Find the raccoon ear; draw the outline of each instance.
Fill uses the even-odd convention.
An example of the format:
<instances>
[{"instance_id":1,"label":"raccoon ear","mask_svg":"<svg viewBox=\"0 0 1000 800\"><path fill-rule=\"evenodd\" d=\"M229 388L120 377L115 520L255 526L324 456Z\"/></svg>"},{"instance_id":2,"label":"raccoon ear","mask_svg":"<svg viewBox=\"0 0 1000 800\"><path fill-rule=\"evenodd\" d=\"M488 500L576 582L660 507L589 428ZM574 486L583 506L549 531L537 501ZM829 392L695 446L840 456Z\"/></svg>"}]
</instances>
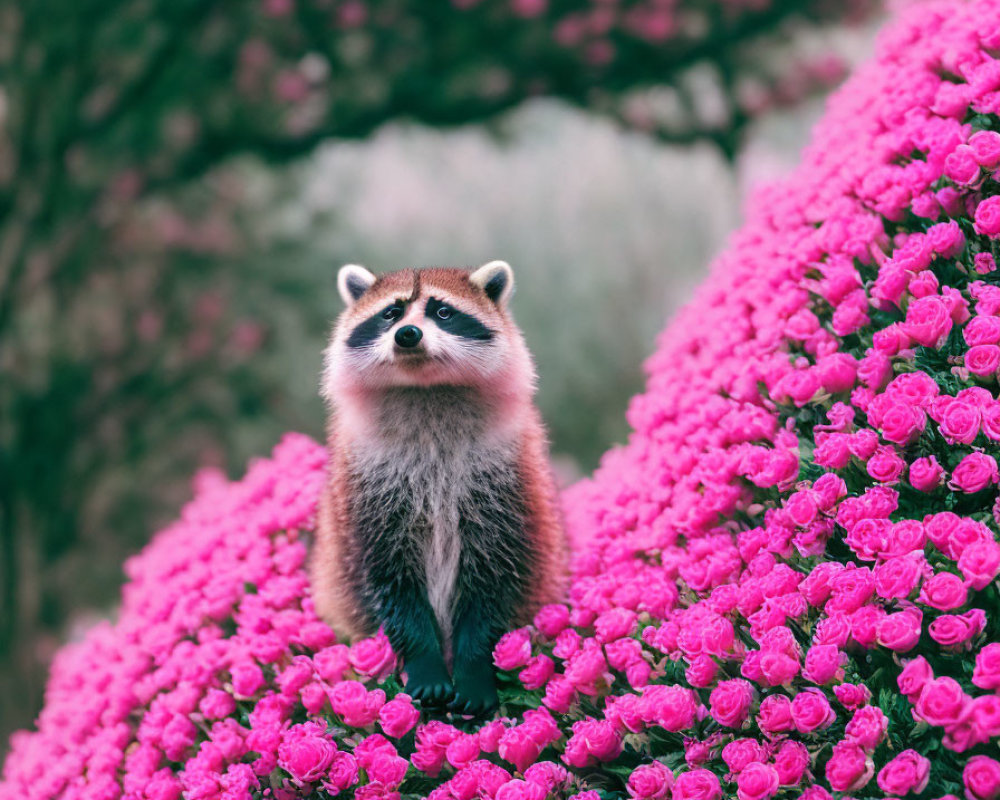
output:
<instances>
[{"instance_id":1,"label":"raccoon ear","mask_svg":"<svg viewBox=\"0 0 1000 800\"><path fill-rule=\"evenodd\" d=\"M482 289L491 300L498 305L505 305L514 290L514 281L513 272L509 264L504 261L497 260L488 263L473 271L469 276L470 282Z\"/></svg>"},{"instance_id":2,"label":"raccoon ear","mask_svg":"<svg viewBox=\"0 0 1000 800\"><path fill-rule=\"evenodd\" d=\"M340 295L347 306L353 305L376 280L376 276L362 266L354 264L347 264L340 268L337 278L337 284Z\"/></svg>"}]
</instances>

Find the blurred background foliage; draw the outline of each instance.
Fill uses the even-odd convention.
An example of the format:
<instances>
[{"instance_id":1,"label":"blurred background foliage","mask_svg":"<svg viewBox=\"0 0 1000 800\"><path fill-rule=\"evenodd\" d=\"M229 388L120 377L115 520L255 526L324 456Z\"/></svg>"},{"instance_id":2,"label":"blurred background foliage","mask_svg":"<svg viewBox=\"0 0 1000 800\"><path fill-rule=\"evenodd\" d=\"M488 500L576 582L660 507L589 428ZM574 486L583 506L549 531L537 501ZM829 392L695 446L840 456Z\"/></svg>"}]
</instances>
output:
<instances>
[{"instance_id":1,"label":"blurred background foliage","mask_svg":"<svg viewBox=\"0 0 1000 800\"><path fill-rule=\"evenodd\" d=\"M565 478L591 469L608 445L626 435L622 410L641 385L640 363L653 337L737 219L740 186L797 150L809 113L778 115L835 82L843 72L844 26L870 17L876 0L240 0L0 0L0 737L29 722L40 702L45 666L56 645L98 616L112 614L124 558L178 511L196 467L212 463L239 475L248 456L266 453L285 429L322 436L323 411L315 390L321 351L330 321L339 310L332 279L338 264L356 260L378 270L410 265L477 264L499 256L514 263L520 287L513 307L540 365L542 407ZM758 156L739 156L749 130L757 132Z\"/></svg>"}]
</instances>

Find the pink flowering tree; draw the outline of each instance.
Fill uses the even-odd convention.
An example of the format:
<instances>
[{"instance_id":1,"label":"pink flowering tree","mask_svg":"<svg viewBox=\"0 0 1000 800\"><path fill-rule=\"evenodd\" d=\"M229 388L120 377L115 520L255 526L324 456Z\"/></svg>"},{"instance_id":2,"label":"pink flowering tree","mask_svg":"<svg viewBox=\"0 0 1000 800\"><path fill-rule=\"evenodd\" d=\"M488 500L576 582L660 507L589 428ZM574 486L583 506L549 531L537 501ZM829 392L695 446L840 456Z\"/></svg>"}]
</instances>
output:
<instances>
[{"instance_id":1,"label":"pink flowering tree","mask_svg":"<svg viewBox=\"0 0 1000 800\"><path fill-rule=\"evenodd\" d=\"M1000 270L1000 0L944 1L913 6L881 37L877 56L835 95L797 172L757 195L751 218L718 261L692 304L666 329L648 366L649 387L628 409L634 433L628 445L609 453L595 476L568 491L565 506L574 548L573 585L566 604L544 607L530 627L508 632L494 650L503 681L501 717L483 724L425 718L401 690L384 636L343 645L315 615L303 566L323 473L324 449L293 434L235 484L205 471L181 517L130 563L120 616L58 654L36 731L16 734L0 790L23 798L292 798L311 795L453 800L563 797L696 800L841 797L1000 798L1000 670L998 453L1000 437Z\"/></svg>"},{"instance_id":2,"label":"pink flowering tree","mask_svg":"<svg viewBox=\"0 0 1000 800\"><path fill-rule=\"evenodd\" d=\"M0 449L0 663L0 730L17 715L22 697L36 704L46 636L60 630L69 609L112 602L119 578L117 565L180 500L192 469L210 453L235 468L237 445L251 428L270 442L269 419L288 425L287 390L268 370L268 321L281 305L319 330L331 312L316 302L315 275L287 275L281 258L247 221L241 156L279 169L330 138L362 138L387 121L404 118L439 126L483 121L538 95L598 110L669 141L714 141L731 153L748 118L766 107L792 101L838 72L822 53L781 46L790 30L864 13L873 0L619 2L523 0L404 1L261 0L224 4L194 0L110 0L99 5L61 0L0 0ZM686 77L695 66L710 70L718 89L713 115L706 117ZM674 87L678 112L665 116L644 89Z\"/></svg>"}]
</instances>

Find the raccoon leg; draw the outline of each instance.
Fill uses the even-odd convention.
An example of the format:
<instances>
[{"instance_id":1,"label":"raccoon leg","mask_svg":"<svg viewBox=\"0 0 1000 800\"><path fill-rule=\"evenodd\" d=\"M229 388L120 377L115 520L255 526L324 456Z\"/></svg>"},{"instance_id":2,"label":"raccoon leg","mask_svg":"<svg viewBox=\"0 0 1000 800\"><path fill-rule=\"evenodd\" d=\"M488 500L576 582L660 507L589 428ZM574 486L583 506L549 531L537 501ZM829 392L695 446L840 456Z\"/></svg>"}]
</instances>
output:
<instances>
[{"instance_id":1,"label":"raccoon leg","mask_svg":"<svg viewBox=\"0 0 1000 800\"><path fill-rule=\"evenodd\" d=\"M394 581L383 583L378 603L380 620L396 654L401 658L407 676L405 690L415 700L426 705L444 705L453 698L452 684L445 664L438 628L423 585L412 576L397 576Z\"/></svg>"},{"instance_id":2,"label":"raccoon leg","mask_svg":"<svg viewBox=\"0 0 1000 800\"><path fill-rule=\"evenodd\" d=\"M498 704L496 677L492 659L492 651L500 637L511 625L527 594L532 567L531 548L526 529L527 515L520 482L515 470L505 466L479 476L460 515L462 550L456 586L456 602L453 620L453 679L456 697L451 707L455 713L478 715L494 711Z\"/></svg>"},{"instance_id":3,"label":"raccoon leg","mask_svg":"<svg viewBox=\"0 0 1000 800\"><path fill-rule=\"evenodd\" d=\"M348 558L347 563L360 567L349 573L349 580L372 630L383 627L395 653L402 661L407 676L406 691L416 700L429 705L447 703L454 694L443 654L439 629L428 599L422 564L419 526L407 495L393 486L378 486L378 490L359 495L354 516L357 521L355 558Z\"/></svg>"}]
</instances>

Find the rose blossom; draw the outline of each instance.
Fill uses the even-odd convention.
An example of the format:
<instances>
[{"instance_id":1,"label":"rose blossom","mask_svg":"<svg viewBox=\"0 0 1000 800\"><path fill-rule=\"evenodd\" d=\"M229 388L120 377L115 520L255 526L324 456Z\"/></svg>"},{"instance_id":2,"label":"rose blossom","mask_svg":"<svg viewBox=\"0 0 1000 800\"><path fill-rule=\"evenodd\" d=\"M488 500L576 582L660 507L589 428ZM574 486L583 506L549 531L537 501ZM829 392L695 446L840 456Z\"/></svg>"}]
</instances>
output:
<instances>
[{"instance_id":1,"label":"rose blossom","mask_svg":"<svg viewBox=\"0 0 1000 800\"><path fill-rule=\"evenodd\" d=\"M920 458L911 462L908 475L910 484L919 491L930 492L942 485L943 481L944 471L934 455Z\"/></svg>"},{"instance_id":2,"label":"rose blossom","mask_svg":"<svg viewBox=\"0 0 1000 800\"><path fill-rule=\"evenodd\" d=\"M1000 763L988 756L978 755L969 759L963 770L962 778L968 800L994 800L1000 796Z\"/></svg>"},{"instance_id":3,"label":"rose blossom","mask_svg":"<svg viewBox=\"0 0 1000 800\"><path fill-rule=\"evenodd\" d=\"M996 461L993 457L979 452L974 452L964 457L955 468L948 484L949 488L968 493L975 493L993 484L997 483L1000 478Z\"/></svg>"},{"instance_id":4,"label":"rose blossom","mask_svg":"<svg viewBox=\"0 0 1000 800\"><path fill-rule=\"evenodd\" d=\"M938 572L928 579L922 584L918 600L931 607L941 611L948 611L961 607L967 600L967 589L965 584L959 576L948 572Z\"/></svg>"},{"instance_id":5,"label":"rose blossom","mask_svg":"<svg viewBox=\"0 0 1000 800\"><path fill-rule=\"evenodd\" d=\"M1000 689L1000 643L991 643L984 646L977 654L972 679L973 684L983 689L992 690Z\"/></svg>"},{"instance_id":6,"label":"rose blossom","mask_svg":"<svg viewBox=\"0 0 1000 800\"><path fill-rule=\"evenodd\" d=\"M710 694L710 709L712 717L721 725L736 728L740 727L747 718L753 697L753 690L751 684L741 679L734 679L720 682Z\"/></svg>"},{"instance_id":7,"label":"rose blossom","mask_svg":"<svg viewBox=\"0 0 1000 800\"><path fill-rule=\"evenodd\" d=\"M757 724L765 734L774 734L791 730L794 726L791 711L791 699L784 695L775 694L766 696L761 702L756 718Z\"/></svg>"},{"instance_id":8,"label":"rose blossom","mask_svg":"<svg viewBox=\"0 0 1000 800\"><path fill-rule=\"evenodd\" d=\"M871 698L871 693L867 686L848 683L842 683L833 687L834 694L838 701L848 710L855 710L867 703Z\"/></svg>"},{"instance_id":9,"label":"rose blossom","mask_svg":"<svg viewBox=\"0 0 1000 800\"><path fill-rule=\"evenodd\" d=\"M905 320L902 324L903 329L915 342L928 347L939 347L952 328L952 321L950 313L941 296L933 295L915 300L908 306Z\"/></svg>"},{"instance_id":10,"label":"rose blossom","mask_svg":"<svg viewBox=\"0 0 1000 800\"><path fill-rule=\"evenodd\" d=\"M718 777L708 769L699 768L680 773L676 778L671 793L672 800L722 800L722 789Z\"/></svg>"},{"instance_id":11,"label":"rose blossom","mask_svg":"<svg viewBox=\"0 0 1000 800\"><path fill-rule=\"evenodd\" d=\"M278 750L278 765L288 773L299 784L314 782L325 776L331 765L337 749L336 743L326 736L326 727L323 723L310 722L293 726L285 732Z\"/></svg>"},{"instance_id":12,"label":"rose blossom","mask_svg":"<svg viewBox=\"0 0 1000 800\"><path fill-rule=\"evenodd\" d=\"M976 208L974 218L974 228L977 233L993 237L1000 234L1000 196L994 195L983 200Z\"/></svg>"},{"instance_id":13,"label":"rose blossom","mask_svg":"<svg viewBox=\"0 0 1000 800\"><path fill-rule=\"evenodd\" d=\"M928 630L930 637L944 648L949 649L957 648L961 645L966 645L985 628L985 612L981 609L975 608L963 614L957 615L946 614L940 616L931 623Z\"/></svg>"},{"instance_id":14,"label":"rose blossom","mask_svg":"<svg viewBox=\"0 0 1000 800\"><path fill-rule=\"evenodd\" d=\"M782 786L794 786L799 783L809 766L810 758L808 750L803 743L786 740L779 747L774 756L774 765L779 777L779 781Z\"/></svg>"},{"instance_id":15,"label":"rose blossom","mask_svg":"<svg viewBox=\"0 0 1000 800\"><path fill-rule=\"evenodd\" d=\"M920 636L922 620L922 613L919 609L908 607L901 611L889 614L878 624L877 633L877 641L884 646L897 652L905 652L916 646Z\"/></svg>"},{"instance_id":16,"label":"rose blossom","mask_svg":"<svg viewBox=\"0 0 1000 800\"><path fill-rule=\"evenodd\" d=\"M850 721L845 728L845 739L853 742L867 752L873 751L883 740L888 729L888 719L883 711L876 706L865 706L856 710Z\"/></svg>"},{"instance_id":17,"label":"rose blossom","mask_svg":"<svg viewBox=\"0 0 1000 800\"><path fill-rule=\"evenodd\" d=\"M400 738L413 728L419 719L420 711L414 707L408 694L400 693L380 708L378 716L382 728L389 737Z\"/></svg>"},{"instance_id":18,"label":"rose blossom","mask_svg":"<svg viewBox=\"0 0 1000 800\"><path fill-rule=\"evenodd\" d=\"M802 733L807 733L827 727L835 721L836 715L822 691L818 689L807 688L798 692L792 700L791 713L795 728Z\"/></svg>"},{"instance_id":19,"label":"rose blossom","mask_svg":"<svg viewBox=\"0 0 1000 800\"><path fill-rule=\"evenodd\" d=\"M971 543L963 549L958 561L958 566L966 580L975 590L980 591L987 587L1000 572L1000 544L992 540L979 540Z\"/></svg>"},{"instance_id":20,"label":"rose blossom","mask_svg":"<svg viewBox=\"0 0 1000 800\"><path fill-rule=\"evenodd\" d=\"M498 669L506 671L512 670L526 665L531 655L531 642L527 628L521 628L504 634L499 641L494 649L493 656L494 663Z\"/></svg>"},{"instance_id":21,"label":"rose blossom","mask_svg":"<svg viewBox=\"0 0 1000 800\"><path fill-rule=\"evenodd\" d=\"M925 789L929 780L931 762L912 748L901 752L887 763L878 773L877 782L880 788L888 795L901 796L910 792L919 793Z\"/></svg>"},{"instance_id":22,"label":"rose blossom","mask_svg":"<svg viewBox=\"0 0 1000 800\"><path fill-rule=\"evenodd\" d=\"M965 355L964 360L965 365L972 374L982 377L995 375L1000 364L1000 347L994 344L981 344L969 348Z\"/></svg>"},{"instance_id":23,"label":"rose blossom","mask_svg":"<svg viewBox=\"0 0 1000 800\"><path fill-rule=\"evenodd\" d=\"M826 765L826 777L832 789L837 792L851 792L866 785L874 773L874 765L872 760L860 747L849 741L840 741L833 746L831 756Z\"/></svg>"},{"instance_id":24,"label":"rose blossom","mask_svg":"<svg viewBox=\"0 0 1000 800\"><path fill-rule=\"evenodd\" d=\"M775 795L779 789L780 783L778 772L773 766L756 762L746 767L737 777L737 794L738 800L765 800Z\"/></svg>"},{"instance_id":25,"label":"rose blossom","mask_svg":"<svg viewBox=\"0 0 1000 800\"><path fill-rule=\"evenodd\" d=\"M948 676L926 681L915 704L915 713L931 725L949 726L961 721L970 700L958 682Z\"/></svg>"},{"instance_id":26,"label":"rose blossom","mask_svg":"<svg viewBox=\"0 0 1000 800\"><path fill-rule=\"evenodd\" d=\"M660 800L667 797L673 782L673 773L667 766L657 760L647 764L640 765L633 770L627 782L627 788L629 795L637 800Z\"/></svg>"}]
</instances>

